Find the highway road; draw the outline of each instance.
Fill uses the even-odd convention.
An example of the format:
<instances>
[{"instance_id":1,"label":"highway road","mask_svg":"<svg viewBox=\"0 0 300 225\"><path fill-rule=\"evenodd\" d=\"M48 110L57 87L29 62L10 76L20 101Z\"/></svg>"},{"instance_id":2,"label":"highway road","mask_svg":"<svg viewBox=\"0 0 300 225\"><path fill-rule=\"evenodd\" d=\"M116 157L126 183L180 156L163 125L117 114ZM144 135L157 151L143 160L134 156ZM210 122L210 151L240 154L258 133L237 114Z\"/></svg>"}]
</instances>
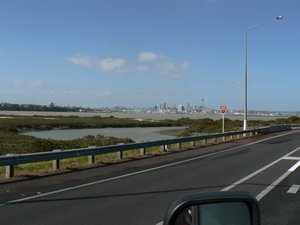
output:
<instances>
[{"instance_id":1,"label":"highway road","mask_svg":"<svg viewBox=\"0 0 300 225\"><path fill-rule=\"evenodd\" d=\"M155 225L160 224L167 207L176 199L183 194L209 191L249 191L259 200L262 216L262 224L282 225L289 224L297 224L300 219L300 191L298 191L300 183L300 132L293 131L215 145L198 149L112 165L100 166L96 168L29 180L13 182L0 185L0 220L2 224L9 225L26 224L51 225L82 225L95 224L116 225Z\"/></svg>"}]
</instances>

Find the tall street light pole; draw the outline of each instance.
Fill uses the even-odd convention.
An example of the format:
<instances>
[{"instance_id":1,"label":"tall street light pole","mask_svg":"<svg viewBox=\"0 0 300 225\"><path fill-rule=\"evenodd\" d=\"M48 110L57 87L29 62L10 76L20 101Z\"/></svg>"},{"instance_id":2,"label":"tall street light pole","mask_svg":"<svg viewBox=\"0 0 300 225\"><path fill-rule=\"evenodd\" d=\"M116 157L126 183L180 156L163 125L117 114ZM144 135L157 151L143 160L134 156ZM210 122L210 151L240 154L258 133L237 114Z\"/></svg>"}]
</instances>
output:
<instances>
[{"instance_id":1,"label":"tall street light pole","mask_svg":"<svg viewBox=\"0 0 300 225\"><path fill-rule=\"evenodd\" d=\"M245 96L244 104L245 102L244 109L244 124L243 129L246 130L247 130L247 57L248 59L247 52L248 50L247 45L247 41L248 31L249 31L258 27L274 22L277 20L282 20L283 18L283 16L279 16L275 19L261 23L255 26L247 28L245 31L245 86L244 88L245 92Z\"/></svg>"}]
</instances>

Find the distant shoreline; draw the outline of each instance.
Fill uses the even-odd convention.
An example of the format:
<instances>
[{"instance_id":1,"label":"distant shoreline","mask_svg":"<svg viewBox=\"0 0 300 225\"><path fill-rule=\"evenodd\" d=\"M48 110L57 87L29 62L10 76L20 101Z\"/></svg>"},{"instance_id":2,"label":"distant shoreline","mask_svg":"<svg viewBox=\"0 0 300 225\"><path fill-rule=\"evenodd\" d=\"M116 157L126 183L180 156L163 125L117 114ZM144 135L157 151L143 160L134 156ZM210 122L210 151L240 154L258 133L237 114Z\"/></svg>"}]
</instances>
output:
<instances>
[{"instance_id":1,"label":"distant shoreline","mask_svg":"<svg viewBox=\"0 0 300 225\"><path fill-rule=\"evenodd\" d=\"M130 118L140 120L153 120L157 121L162 120L177 120L181 118L200 119L208 118L216 120L221 119L221 115L219 114L173 114L155 113L151 113L117 112L106 113L100 112L57 112L35 111L0 111L0 116L46 116L69 116L88 117L99 116L103 117L107 117L112 116L118 118ZM272 120L280 118L287 118L290 116L264 116L248 115L248 120ZM225 118L233 120L243 120L243 115L237 115L225 114Z\"/></svg>"}]
</instances>

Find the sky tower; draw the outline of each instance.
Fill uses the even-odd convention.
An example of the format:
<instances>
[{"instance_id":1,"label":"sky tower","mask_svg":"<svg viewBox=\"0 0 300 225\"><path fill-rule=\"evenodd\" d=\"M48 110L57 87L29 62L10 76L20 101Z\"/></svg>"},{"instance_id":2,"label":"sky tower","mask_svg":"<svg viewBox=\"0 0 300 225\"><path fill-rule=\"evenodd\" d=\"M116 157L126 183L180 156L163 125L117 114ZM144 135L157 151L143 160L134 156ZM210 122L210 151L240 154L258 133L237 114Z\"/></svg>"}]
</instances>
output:
<instances>
[{"instance_id":1,"label":"sky tower","mask_svg":"<svg viewBox=\"0 0 300 225\"><path fill-rule=\"evenodd\" d=\"M204 97L202 97L201 100L201 110L204 110Z\"/></svg>"}]
</instances>

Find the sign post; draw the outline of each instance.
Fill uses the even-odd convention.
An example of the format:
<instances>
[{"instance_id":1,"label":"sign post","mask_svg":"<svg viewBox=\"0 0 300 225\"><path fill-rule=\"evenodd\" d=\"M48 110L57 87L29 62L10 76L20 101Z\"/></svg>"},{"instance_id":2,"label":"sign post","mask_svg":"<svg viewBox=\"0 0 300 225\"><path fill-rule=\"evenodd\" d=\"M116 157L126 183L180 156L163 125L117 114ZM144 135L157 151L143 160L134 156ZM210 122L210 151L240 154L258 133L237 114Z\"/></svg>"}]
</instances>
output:
<instances>
[{"instance_id":1,"label":"sign post","mask_svg":"<svg viewBox=\"0 0 300 225\"><path fill-rule=\"evenodd\" d=\"M222 115L222 133L226 132L225 131L224 118L225 120L225 114L227 111L227 106L223 105L221 106L220 107L220 111Z\"/></svg>"},{"instance_id":2,"label":"sign post","mask_svg":"<svg viewBox=\"0 0 300 225\"><path fill-rule=\"evenodd\" d=\"M224 115L226 114L222 113L222 133L226 132L225 131L225 125L224 127L225 120L225 116Z\"/></svg>"}]
</instances>

